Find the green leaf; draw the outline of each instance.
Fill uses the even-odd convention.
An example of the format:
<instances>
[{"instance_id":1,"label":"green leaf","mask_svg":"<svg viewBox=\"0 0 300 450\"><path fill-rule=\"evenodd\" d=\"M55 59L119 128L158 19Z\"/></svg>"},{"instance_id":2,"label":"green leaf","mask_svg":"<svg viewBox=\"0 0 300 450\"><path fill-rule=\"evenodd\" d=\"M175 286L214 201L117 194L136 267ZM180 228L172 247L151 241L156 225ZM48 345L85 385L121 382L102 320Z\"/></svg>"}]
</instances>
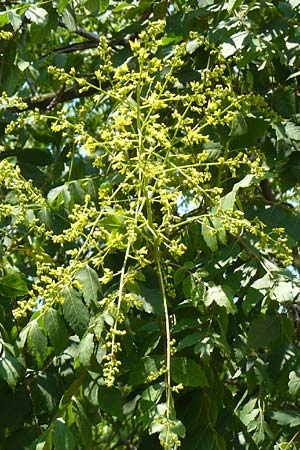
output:
<instances>
[{"instance_id":1,"label":"green leaf","mask_svg":"<svg viewBox=\"0 0 300 450\"><path fill-rule=\"evenodd\" d=\"M123 398L120 390L115 387L100 386L98 392L99 405L101 409L107 413L111 414L112 416L117 417L121 419L123 415Z\"/></svg>"},{"instance_id":2,"label":"green leaf","mask_svg":"<svg viewBox=\"0 0 300 450\"><path fill-rule=\"evenodd\" d=\"M16 31L21 27L22 23L22 19L19 14L17 14L15 10L9 10L8 13L9 20L14 30L15 31Z\"/></svg>"},{"instance_id":3,"label":"green leaf","mask_svg":"<svg viewBox=\"0 0 300 450\"><path fill-rule=\"evenodd\" d=\"M79 346L78 345L77 355L76 355L80 362L82 366L87 367L89 366L91 357L93 353L95 345L94 342L94 335L91 333L87 333L81 340Z\"/></svg>"},{"instance_id":4,"label":"green leaf","mask_svg":"<svg viewBox=\"0 0 300 450\"><path fill-rule=\"evenodd\" d=\"M256 280L255 280L251 286L254 289L258 290L263 293L266 293L272 285L272 279L271 281L270 276L268 273L263 276L263 277Z\"/></svg>"},{"instance_id":5,"label":"green leaf","mask_svg":"<svg viewBox=\"0 0 300 450\"><path fill-rule=\"evenodd\" d=\"M89 306L91 302L96 303L99 299L100 294L101 296L101 286L96 271L88 266L87 266L76 273L75 278L81 283L82 287L83 295L84 299Z\"/></svg>"},{"instance_id":6,"label":"green leaf","mask_svg":"<svg viewBox=\"0 0 300 450\"><path fill-rule=\"evenodd\" d=\"M245 188L249 186L255 181L258 180L256 179L258 178L251 174L247 174L242 180L237 183L235 183L233 187L231 192L230 192L220 199L220 206L223 211L234 208L233 207L236 199L236 195L240 188Z\"/></svg>"},{"instance_id":7,"label":"green leaf","mask_svg":"<svg viewBox=\"0 0 300 450\"><path fill-rule=\"evenodd\" d=\"M289 375L289 384L288 382L289 391L290 395L294 398L298 398L300 395L300 376L298 372L292 371Z\"/></svg>"},{"instance_id":8,"label":"green leaf","mask_svg":"<svg viewBox=\"0 0 300 450\"><path fill-rule=\"evenodd\" d=\"M54 205L58 207L64 204L67 206L70 202L71 200L71 196L67 185L63 185L57 187L50 190L47 196L48 201L51 206L55 206Z\"/></svg>"},{"instance_id":9,"label":"green leaf","mask_svg":"<svg viewBox=\"0 0 300 450\"><path fill-rule=\"evenodd\" d=\"M235 183L233 189L234 191L238 191L241 188L245 188L250 186L253 182L257 180L257 176L256 176L252 174L248 174L237 183Z\"/></svg>"},{"instance_id":10,"label":"green leaf","mask_svg":"<svg viewBox=\"0 0 300 450\"><path fill-rule=\"evenodd\" d=\"M231 130L231 136L241 136L247 134L248 128L247 123L243 115L239 112L238 111L235 116L232 123Z\"/></svg>"},{"instance_id":11,"label":"green leaf","mask_svg":"<svg viewBox=\"0 0 300 450\"><path fill-rule=\"evenodd\" d=\"M41 410L46 411L50 414L55 413L57 409L58 393L58 380L48 374L49 373L44 374L40 373L42 374L37 375L34 382L31 386L31 396L37 410Z\"/></svg>"},{"instance_id":12,"label":"green leaf","mask_svg":"<svg viewBox=\"0 0 300 450\"><path fill-rule=\"evenodd\" d=\"M185 386L202 387L208 387L208 382L206 378L205 374L198 364L194 361L190 359L183 357L173 357L171 360L171 377L175 382L179 384L181 383Z\"/></svg>"},{"instance_id":13,"label":"green leaf","mask_svg":"<svg viewBox=\"0 0 300 450\"><path fill-rule=\"evenodd\" d=\"M233 294L232 289L228 286L225 285L221 286L214 286L207 289L206 295L204 298L204 303L206 306L210 306L213 302L217 304L218 306L225 307L228 313L235 313L236 309L236 308L233 302Z\"/></svg>"},{"instance_id":14,"label":"green leaf","mask_svg":"<svg viewBox=\"0 0 300 450\"><path fill-rule=\"evenodd\" d=\"M20 273L12 273L0 278L0 295L10 297L19 297L24 295L28 293L28 291L26 283L24 279Z\"/></svg>"},{"instance_id":15,"label":"green leaf","mask_svg":"<svg viewBox=\"0 0 300 450\"><path fill-rule=\"evenodd\" d=\"M62 318L58 312L54 309L50 307L46 312L44 319L44 325L47 333L49 337L50 341L53 346L57 355L59 353L64 349L68 338L68 335L64 320Z\"/></svg>"},{"instance_id":16,"label":"green leaf","mask_svg":"<svg viewBox=\"0 0 300 450\"><path fill-rule=\"evenodd\" d=\"M281 174L285 190L286 189L291 189L298 183L300 175L300 153L299 151L295 151L290 154L290 155L285 165L284 166Z\"/></svg>"},{"instance_id":17,"label":"green leaf","mask_svg":"<svg viewBox=\"0 0 300 450\"><path fill-rule=\"evenodd\" d=\"M263 295L261 291L252 287L247 288L247 292L242 304L242 308L245 314L246 315L250 314L249 313L263 297Z\"/></svg>"},{"instance_id":18,"label":"green leaf","mask_svg":"<svg viewBox=\"0 0 300 450\"><path fill-rule=\"evenodd\" d=\"M162 317L164 314L163 307L162 296L161 292L159 288L150 288L145 286L141 286L140 291L141 295L145 300L148 305L152 308L152 310L157 316Z\"/></svg>"},{"instance_id":19,"label":"green leaf","mask_svg":"<svg viewBox=\"0 0 300 450\"><path fill-rule=\"evenodd\" d=\"M63 11L69 3L71 3L72 0L59 0L58 11L60 13L64 12Z\"/></svg>"},{"instance_id":20,"label":"green leaf","mask_svg":"<svg viewBox=\"0 0 300 450\"><path fill-rule=\"evenodd\" d=\"M184 294L186 298L191 298L192 302L195 307L200 306L203 300L203 298L205 294L205 286L203 282L202 282L198 273L197 272L194 274L192 274L185 278L182 284Z\"/></svg>"},{"instance_id":21,"label":"green leaf","mask_svg":"<svg viewBox=\"0 0 300 450\"><path fill-rule=\"evenodd\" d=\"M249 33L248 31L242 31L232 35L227 41L222 44L222 48L221 50L224 57L227 58L231 56L235 53L242 48L243 48L245 40Z\"/></svg>"},{"instance_id":22,"label":"green leaf","mask_svg":"<svg viewBox=\"0 0 300 450\"><path fill-rule=\"evenodd\" d=\"M201 429L194 429L195 427L188 433L186 438L183 443L182 450L212 450L217 448L214 445L214 434L206 424L201 426Z\"/></svg>"},{"instance_id":23,"label":"green leaf","mask_svg":"<svg viewBox=\"0 0 300 450\"><path fill-rule=\"evenodd\" d=\"M141 359L133 368L130 374L129 379L129 383L132 385L137 385L146 383L148 381L147 378L150 374L157 373L162 367L164 363L164 359L163 356L158 355L154 357L147 356Z\"/></svg>"},{"instance_id":24,"label":"green leaf","mask_svg":"<svg viewBox=\"0 0 300 450\"><path fill-rule=\"evenodd\" d=\"M72 14L69 9L70 8L65 8L62 13L62 20L68 30L68 31L72 32L76 31L77 27L76 22Z\"/></svg>"},{"instance_id":25,"label":"green leaf","mask_svg":"<svg viewBox=\"0 0 300 450\"><path fill-rule=\"evenodd\" d=\"M201 228L201 232L204 240L209 249L213 252L217 252L218 250L218 245L217 234L214 228L211 224L202 223Z\"/></svg>"},{"instance_id":26,"label":"green leaf","mask_svg":"<svg viewBox=\"0 0 300 450\"><path fill-rule=\"evenodd\" d=\"M9 15L7 11L2 11L4 12L0 12L0 27L4 27L3 26L10 23Z\"/></svg>"},{"instance_id":27,"label":"green leaf","mask_svg":"<svg viewBox=\"0 0 300 450\"><path fill-rule=\"evenodd\" d=\"M100 12L101 14L105 12L107 9L109 5L109 0L100 0Z\"/></svg>"},{"instance_id":28,"label":"green leaf","mask_svg":"<svg viewBox=\"0 0 300 450\"><path fill-rule=\"evenodd\" d=\"M203 8L211 5L214 3L214 0L198 0L198 6L199 8Z\"/></svg>"},{"instance_id":29,"label":"green leaf","mask_svg":"<svg viewBox=\"0 0 300 450\"><path fill-rule=\"evenodd\" d=\"M205 335L204 334L199 332L197 332L190 334L186 335L183 339L178 342L178 350L184 349L184 348L192 346L200 342L202 342L201 341Z\"/></svg>"},{"instance_id":30,"label":"green leaf","mask_svg":"<svg viewBox=\"0 0 300 450\"><path fill-rule=\"evenodd\" d=\"M29 337L32 346L35 353L40 357L40 358L42 362L45 358L47 353L47 346L48 342L47 338L42 331L37 321L35 319L30 326Z\"/></svg>"},{"instance_id":31,"label":"green leaf","mask_svg":"<svg viewBox=\"0 0 300 450\"><path fill-rule=\"evenodd\" d=\"M220 199L220 206L223 212L233 208L236 199L236 195L237 191L235 190L233 190Z\"/></svg>"},{"instance_id":32,"label":"green leaf","mask_svg":"<svg viewBox=\"0 0 300 450\"><path fill-rule=\"evenodd\" d=\"M87 328L89 321L89 314L88 310L84 304L79 293L75 289L67 287L62 292L65 300L63 306L63 310L64 316L67 321L76 333L80 336L84 334Z\"/></svg>"},{"instance_id":33,"label":"green leaf","mask_svg":"<svg viewBox=\"0 0 300 450\"><path fill-rule=\"evenodd\" d=\"M300 414L293 410L289 409L286 409L282 410L275 411L271 414L271 418L276 421L279 425L284 426L291 427L300 426Z\"/></svg>"},{"instance_id":34,"label":"green leaf","mask_svg":"<svg viewBox=\"0 0 300 450\"><path fill-rule=\"evenodd\" d=\"M0 359L0 380L4 380L9 386L12 390L14 390L24 371L23 366L6 347L2 348L2 353Z\"/></svg>"},{"instance_id":35,"label":"green leaf","mask_svg":"<svg viewBox=\"0 0 300 450\"><path fill-rule=\"evenodd\" d=\"M276 286L271 294L272 294L272 297L280 303L289 303L293 302L294 298L293 289L292 285L290 282L280 281Z\"/></svg>"},{"instance_id":36,"label":"green leaf","mask_svg":"<svg viewBox=\"0 0 300 450\"><path fill-rule=\"evenodd\" d=\"M295 125L293 122L287 122L289 123L285 124L285 131L288 137L293 140L300 141L300 126Z\"/></svg>"},{"instance_id":37,"label":"green leaf","mask_svg":"<svg viewBox=\"0 0 300 450\"><path fill-rule=\"evenodd\" d=\"M72 398L78 391L82 386L84 379L86 375L86 371L82 371L78 377L73 382L64 392L64 393L60 400L59 405L59 410L62 410L66 408L70 403Z\"/></svg>"},{"instance_id":38,"label":"green leaf","mask_svg":"<svg viewBox=\"0 0 300 450\"><path fill-rule=\"evenodd\" d=\"M21 71L23 72L25 70L29 67L30 63L27 61L25 61L19 58L17 65L20 70Z\"/></svg>"},{"instance_id":39,"label":"green leaf","mask_svg":"<svg viewBox=\"0 0 300 450\"><path fill-rule=\"evenodd\" d=\"M257 399L255 398L251 398L242 408L238 413L239 417L246 427L247 426L256 418L259 413L259 409L254 407L257 405Z\"/></svg>"},{"instance_id":40,"label":"green leaf","mask_svg":"<svg viewBox=\"0 0 300 450\"><path fill-rule=\"evenodd\" d=\"M228 0L228 2L226 4L226 8L227 8L229 13L231 14L232 12L238 8L243 1L244 0Z\"/></svg>"},{"instance_id":41,"label":"green leaf","mask_svg":"<svg viewBox=\"0 0 300 450\"><path fill-rule=\"evenodd\" d=\"M58 418L57 420L56 418L54 425L52 435L53 442L55 449L60 450L74 450L75 448L75 443L73 435L69 428L66 424L64 420L62 418Z\"/></svg>"},{"instance_id":42,"label":"green leaf","mask_svg":"<svg viewBox=\"0 0 300 450\"><path fill-rule=\"evenodd\" d=\"M87 449L92 448L93 445L92 426L89 415L86 412L82 404L76 399L74 410L76 425L77 425L80 436L80 438L84 445Z\"/></svg>"},{"instance_id":43,"label":"green leaf","mask_svg":"<svg viewBox=\"0 0 300 450\"><path fill-rule=\"evenodd\" d=\"M25 13L26 18L31 21L37 24L37 25L45 26L48 20L48 14L46 10L35 5L31 5L27 10Z\"/></svg>"},{"instance_id":44,"label":"green leaf","mask_svg":"<svg viewBox=\"0 0 300 450\"><path fill-rule=\"evenodd\" d=\"M191 41L188 41L186 47L187 53L191 54L195 52L199 47L200 45L198 39L195 39Z\"/></svg>"},{"instance_id":45,"label":"green leaf","mask_svg":"<svg viewBox=\"0 0 300 450\"><path fill-rule=\"evenodd\" d=\"M132 8L132 4L124 1L125 2L121 2L116 5L118 6L115 6L114 11L116 12L124 10L122 9Z\"/></svg>"},{"instance_id":46,"label":"green leaf","mask_svg":"<svg viewBox=\"0 0 300 450\"><path fill-rule=\"evenodd\" d=\"M266 315L265 317L261 317L253 321L249 329L248 336L248 344L252 347L256 349L269 346L273 342L280 336L280 325L276 316Z\"/></svg>"}]
</instances>

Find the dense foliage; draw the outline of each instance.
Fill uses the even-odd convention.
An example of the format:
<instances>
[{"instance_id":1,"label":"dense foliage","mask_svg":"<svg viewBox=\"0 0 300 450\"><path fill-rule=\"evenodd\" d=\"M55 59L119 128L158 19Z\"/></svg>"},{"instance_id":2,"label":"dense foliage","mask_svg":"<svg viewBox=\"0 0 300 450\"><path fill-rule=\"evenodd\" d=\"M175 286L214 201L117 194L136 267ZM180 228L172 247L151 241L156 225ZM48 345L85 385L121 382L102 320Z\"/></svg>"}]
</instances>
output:
<instances>
[{"instance_id":1,"label":"dense foliage","mask_svg":"<svg viewBox=\"0 0 300 450\"><path fill-rule=\"evenodd\" d=\"M300 290L298 274L300 143L299 78L300 50L300 1L232 0L162 0L78 0L6 1L0 2L1 89L0 204L0 448L12 450L176 449L191 450L292 450L300 447L300 320L297 302Z\"/></svg>"}]
</instances>

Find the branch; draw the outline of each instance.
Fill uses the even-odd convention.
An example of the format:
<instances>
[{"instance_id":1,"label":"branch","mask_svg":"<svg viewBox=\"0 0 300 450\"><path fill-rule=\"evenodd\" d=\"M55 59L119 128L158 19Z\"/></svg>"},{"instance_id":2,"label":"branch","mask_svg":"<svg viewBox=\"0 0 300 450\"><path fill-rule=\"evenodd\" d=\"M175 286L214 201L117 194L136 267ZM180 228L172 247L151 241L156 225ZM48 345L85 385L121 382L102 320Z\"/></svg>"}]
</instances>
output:
<instances>
[{"instance_id":1,"label":"branch","mask_svg":"<svg viewBox=\"0 0 300 450\"><path fill-rule=\"evenodd\" d=\"M74 32L80 36L81 36L88 39L89 40L99 43L100 41L100 37L94 33L88 31L79 26L76 26L76 30ZM59 20L58 22L60 26L66 29L68 29L62 20Z\"/></svg>"},{"instance_id":2,"label":"branch","mask_svg":"<svg viewBox=\"0 0 300 450\"><path fill-rule=\"evenodd\" d=\"M41 111L48 111L54 108L58 104L62 103L76 99L88 97L93 95L98 92L97 88L90 87L82 92L78 92L83 88L81 86L77 86L58 93L52 92L38 96L39 97L25 98L22 100L27 104L27 108L21 110L17 108L11 109L15 112L19 112L24 111L33 110L37 108ZM97 80L94 79L90 82L97 84Z\"/></svg>"}]
</instances>

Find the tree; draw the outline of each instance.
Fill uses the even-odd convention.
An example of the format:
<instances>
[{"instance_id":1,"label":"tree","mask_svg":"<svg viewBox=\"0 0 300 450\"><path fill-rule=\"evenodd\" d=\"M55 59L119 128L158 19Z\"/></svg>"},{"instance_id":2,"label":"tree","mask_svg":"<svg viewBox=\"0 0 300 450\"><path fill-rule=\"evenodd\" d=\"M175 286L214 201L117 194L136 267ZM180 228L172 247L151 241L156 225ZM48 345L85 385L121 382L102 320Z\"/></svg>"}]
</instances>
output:
<instances>
[{"instance_id":1,"label":"tree","mask_svg":"<svg viewBox=\"0 0 300 450\"><path fill-rule=\"evenodd\" d=\"M0 382L0 448L14 450L148 449L219 450L296 449L300 446L299 424L300 369L298 296L300 287L298 274L300 142L299 107L299 0L280 1L146 0L119 2L111 0L68 0L31 2L11 0L0 3L1 74L0 223L0 312L1 334Z\"/></svg>"}]
</instances>

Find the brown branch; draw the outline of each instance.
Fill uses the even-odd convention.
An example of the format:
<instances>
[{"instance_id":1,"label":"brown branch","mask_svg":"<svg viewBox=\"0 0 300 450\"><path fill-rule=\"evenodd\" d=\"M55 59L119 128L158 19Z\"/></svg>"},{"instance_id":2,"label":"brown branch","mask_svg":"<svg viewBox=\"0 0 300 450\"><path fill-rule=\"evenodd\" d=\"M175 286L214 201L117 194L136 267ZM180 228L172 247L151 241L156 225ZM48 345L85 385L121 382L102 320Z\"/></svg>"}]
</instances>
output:
<instances>
[{"instance_id":1,"label":"brown branch","mask_svg":"<svg viewBox=\"0 0 300 450\"><path fill-rule=\"evenodd\" d=\"M13 112L18 112L31 110L38 109L41 111L45 111L53 109L56 105L62 103L74 100L75 99L83 98L91 96L97 93L98 91L96 87L90 87L82 92L79 91L83 88L77 85L76 87L67 89L64 91L58 93L54 92L43 94L37 97L28 98L24 98L23 101L27 104L27 108L23 109L13 108ZM97 81L92 79L91 84L95 83L96 85Z\"/></svg>"},{"instance_id":2,"label":"brown branch","mask_svg":"<svg viewBox=\"0 0 300 450\"><path fill-rule=\"evenodd\" d=\"M53 54L57 54L70 53L77 51L87 50L93 48L97 48L98 44L99 43L94 41L90 40L88 41L80 42L72 44L70 44L59 47L54 48L54 49L40 57L40 60L42 60Z\"/></svg>"},{"instance_id":3,"label":"brown branch","mask_svg":"<svg viewBox=\"0 0 300 450\"><path fill-rule=\"evenodd\" d=\"M100 37L96 34L92 32L90 32L79 26L76 26L76 30L74 30L74 33L78 34L78 35L87 39L91 41L95 41L95 42L99 43L100 39ZM59 20L58 22L60 26L66 29L67 29L66 25L65 24L62 20Z\"/></svg>"}]
</instances>

